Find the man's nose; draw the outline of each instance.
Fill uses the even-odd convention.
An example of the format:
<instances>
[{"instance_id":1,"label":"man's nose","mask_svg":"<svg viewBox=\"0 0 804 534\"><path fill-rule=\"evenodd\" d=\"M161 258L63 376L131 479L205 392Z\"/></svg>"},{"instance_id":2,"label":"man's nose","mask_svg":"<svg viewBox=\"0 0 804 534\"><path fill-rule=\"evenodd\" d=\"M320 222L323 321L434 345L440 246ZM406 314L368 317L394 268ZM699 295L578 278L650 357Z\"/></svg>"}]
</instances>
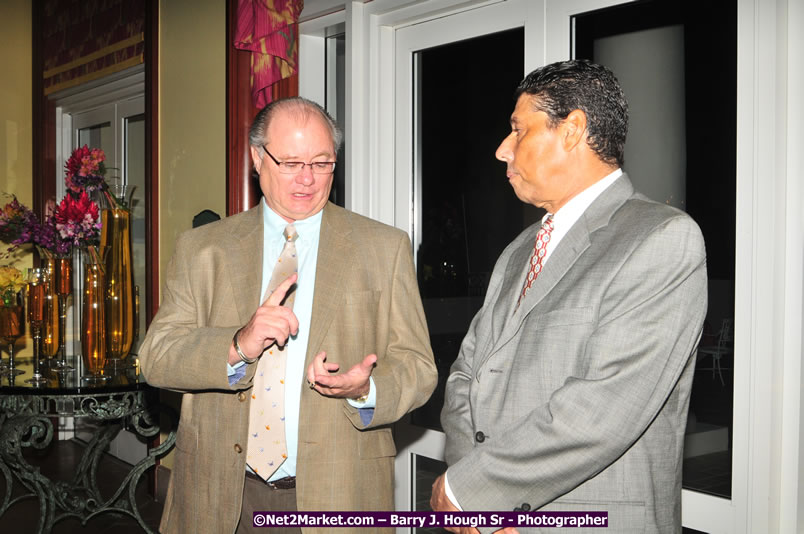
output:
<instances>
[{"instance_id":1,"label":"man's nose","mask_svg":"<svg viewBox=\"0 0 804 534\"><path fill-rule=\"evenodd\" d=\"M312 166L308 164L305 164L300 173L296 177L296 181L306 186L312 185L315 180L312 170Z\"/></svg>"},{"instance_id":2,"label":"man's nose","mask_svg":"<svg viewBox=\"0 0 804 534\"><path fill-rule=\"evenodd\" d=\"M513 159L513 155L511 137L511 133L505 137L498 147L495 153L496 159L506 162L511 162Z\"/></svg>"}]
</instances>

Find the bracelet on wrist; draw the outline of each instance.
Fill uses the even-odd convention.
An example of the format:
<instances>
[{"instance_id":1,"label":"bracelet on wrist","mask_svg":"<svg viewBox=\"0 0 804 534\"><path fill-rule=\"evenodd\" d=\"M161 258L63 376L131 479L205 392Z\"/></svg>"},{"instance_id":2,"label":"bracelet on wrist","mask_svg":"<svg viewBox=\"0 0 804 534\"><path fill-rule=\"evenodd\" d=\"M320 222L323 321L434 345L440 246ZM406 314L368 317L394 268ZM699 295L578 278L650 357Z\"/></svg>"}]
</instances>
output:
<instances>
[{"instance_id":1,"label":"bracelet on wrist","mask_svg":"<svg viewBox=\"0 0 804 534\"><path fill-rule=\"evenodd\" d=\"M239 344L239 340L238 340L241 329L240 329L235 332L233 338L233 342L235 350L239 357L243 362L247 364L251 364L255 363L259 360L259 356L252 359L247 357L242 350Z\"/></svg>"}]
</instances>

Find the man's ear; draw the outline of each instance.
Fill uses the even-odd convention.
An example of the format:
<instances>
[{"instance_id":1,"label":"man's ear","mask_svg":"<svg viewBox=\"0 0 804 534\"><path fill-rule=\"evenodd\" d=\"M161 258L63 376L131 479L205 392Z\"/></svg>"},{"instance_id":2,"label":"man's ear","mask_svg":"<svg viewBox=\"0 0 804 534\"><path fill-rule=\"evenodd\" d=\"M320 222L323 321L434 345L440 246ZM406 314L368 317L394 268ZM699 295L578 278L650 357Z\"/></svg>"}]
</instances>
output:
<instances>
[{"instance_id":1,"label":"man's ear","mask_svg":"<svg viewBox=\"0 0 804 534\"><path fill-rule=\"evenodd\" d=\"M571 111L561 124L562 132L562 140L563 148L568 152L574 150L580 143L586 139L586 135L587 121L585 113L579 109Z\"/></svg>"},{"instance_id":2,"label":"man's ear","mask_svg":"<svg viewBox=\"0 0 804 534\"><path fill-rule=\"evenodd\" d=\"M262 158L260 154L261 148L250 146L251 157L255 170L260 173L262 161Z\"/></svg>"}]
</instances>

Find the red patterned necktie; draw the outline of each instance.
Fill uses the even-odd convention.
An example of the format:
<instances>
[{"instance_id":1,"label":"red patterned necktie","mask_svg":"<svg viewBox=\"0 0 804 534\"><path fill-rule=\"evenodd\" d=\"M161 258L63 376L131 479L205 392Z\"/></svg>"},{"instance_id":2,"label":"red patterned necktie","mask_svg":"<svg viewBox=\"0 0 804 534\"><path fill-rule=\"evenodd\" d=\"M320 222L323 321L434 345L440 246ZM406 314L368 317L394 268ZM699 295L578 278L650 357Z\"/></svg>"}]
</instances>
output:
<instances>
[{"instance_id":1,"label":"red patterned necktie","mask_svg":"<svg viewBox=\"0 0 804 534\"><path fill-rule=\"evenodd\" d=\"M287 457L284 416L284 386L286 359L285 345L281 347L275 344L266 349L259 360L253 382L252 397L250 406L247 462L253 471L266 481ZM266 300L277 286L299 269L295 241L298 236L293 225L289 223L283 233L286 241L275 266L262 302ZM282 305L292 309L295 296L295 290L286 297Z\"/></svg>"},{"instance_id":2,"label":"red patterned necktie","mask_svg":"<svg viewBox=\"0 0 804 534\"><path fill-rule=\"evenodd\" d=\"M548 215L537 234L532 255L529 262L529 270L521 293L519 298L520 302L525 296L532 286L542 270L547 247L554 227L552 215Z\"/></svg>"}]
</instances>

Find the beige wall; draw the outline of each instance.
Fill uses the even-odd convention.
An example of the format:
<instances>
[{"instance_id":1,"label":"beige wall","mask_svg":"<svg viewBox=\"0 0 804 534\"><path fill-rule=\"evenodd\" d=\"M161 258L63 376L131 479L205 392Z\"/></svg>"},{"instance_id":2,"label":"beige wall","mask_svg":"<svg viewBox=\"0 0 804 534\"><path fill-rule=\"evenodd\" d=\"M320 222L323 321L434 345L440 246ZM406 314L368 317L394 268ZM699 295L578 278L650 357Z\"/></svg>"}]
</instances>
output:
<instances>
[{"instance_id":1,"label":"beige wall","mask_svg":"<svg viewBox=\"0 0 804 534\"><path fill-rule=\"evenodd\" d=\"M192 17L188 18L187 5L181 2L160 2L159 31L159 96L160 266L160 279L164 280L165 269L173 252L176 237L183 231L191 228L193 216L205 209L211 209L224 217L226 208L225 170L225 87L225 38L226 4L217 0L198 0L193 3Z\"/></svg>"},{"instance_id":2,"label":"beige wall","mask_svg":"<svg viewBox=\"0 0 804 534\"><path fill-rule=\"evenodd\" d=\"M211 209L223 217L226 210L225 172L226 110L225 77L226 73L225 40L226 3L218 0L197 0L193 3L192 17L188 18L187 5L182 2L159 2L159 153L160 283L164 281L166 268L173 253L176 237L183 231L191 228L193 216L205 209ZM177 407L181 398L178 394L165 391L162 399ZM173 452L162 459L162 465L173 468Z\"/></svg>"},{"instance_id":3,"label":"beige wall","mask_svg":"<svg viewBox=\"0 0 804 534\"><path fill-rule=\"evenodd\" d=\"M32 14L30 0L3 0L0 4L0 94L0 192L14 194L26 206L31 207L33 198L32 183L32 76L31 72ZM13 263L19 268L32 266L32 254L26 253L17 261ZM4 205L9 199L0 197L0 205ZM5 246L0 244L4 251Z\"/></svg>"}]
</instances>

